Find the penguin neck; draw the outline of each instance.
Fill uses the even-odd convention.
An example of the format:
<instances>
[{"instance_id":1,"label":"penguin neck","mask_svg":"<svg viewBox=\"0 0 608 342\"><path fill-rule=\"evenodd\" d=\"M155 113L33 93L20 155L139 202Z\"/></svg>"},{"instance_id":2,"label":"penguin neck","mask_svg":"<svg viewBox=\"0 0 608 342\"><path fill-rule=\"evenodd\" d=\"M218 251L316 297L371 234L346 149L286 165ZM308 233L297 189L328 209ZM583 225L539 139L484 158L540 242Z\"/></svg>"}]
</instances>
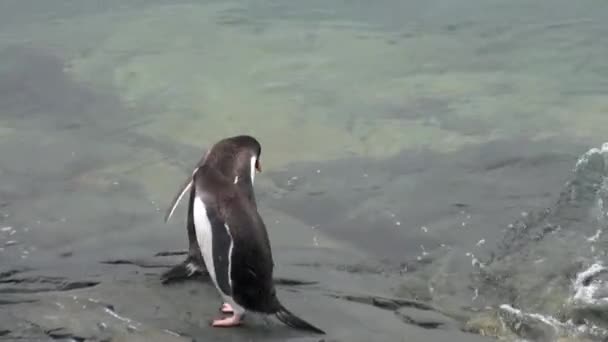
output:
<instances>
[{"instance_id":1,"label":"penguin neck","mask_svg":"<svg viewBox=\"0 0 608 342\"><path fill-rule=\"evenodd\" d=\"M235 170L233 174L233 184L245 183L249 184L254 185L256 169L255 167L257 160L257 156L251 156L249 162L242 162Z\"/></svg>"}]
</instances>

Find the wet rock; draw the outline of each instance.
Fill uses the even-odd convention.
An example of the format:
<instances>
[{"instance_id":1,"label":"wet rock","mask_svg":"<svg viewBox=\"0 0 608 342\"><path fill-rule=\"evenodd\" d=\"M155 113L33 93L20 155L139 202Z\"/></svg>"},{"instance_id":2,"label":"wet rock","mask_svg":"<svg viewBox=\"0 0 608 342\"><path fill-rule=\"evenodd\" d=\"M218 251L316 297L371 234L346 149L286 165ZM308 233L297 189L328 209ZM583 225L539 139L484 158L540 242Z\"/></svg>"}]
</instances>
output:
<instances>
[{"instance_id":1,"label":"wet rock","mask_svg":"<svg viewBox=\"0 0 608 342\"><path fill-rule=\"evenodd\" d=\"M607 261L604 246L607 240L603 233L607 225L608 212L604 206L608 198L608 143L601 148L595 148L582 155L576 164L572 175L555 203L547 209L527 215L511 226L500 244L494 259L489 262L485 268L477 271L480 295L497 305L502 301L517 306L520 310L507 305L502 306L498 313L508 329L522 338L551 342L561 336L600 337L605 336L608 316L605 301L608 287L606 273L602 265Z\"/></svg>"},{"instance_id":2,"label":"wet rock","mask_svg":"<svg viewBox=\"0 0 608 342\"><path fill-rule=\"evenodd\" d=\"M0 293L8 294L29 293L35 293L51 291L69 291L77 289L92 287L99 285L99 281L75 280L70 280L64 277L42 276L32 276L30 277L8 277L0 280Z\"/></svg>"},{"instance_id":3,"label":"wet rock","mask_svg":"<svg viewBox=\"0 0 608 342\"><path fill-rule=\"evenodd\" d=\"M510 335L510 332L505 325L501 319L496 311L489 311L476 315L467 321L463 330L484 336L495 337L506 337Z\"/></svg>"},{"instance_id":4,"label":"wet rock","mask_svg":"<svg viewBox=\"0 0 608 342\"><path fill-rule=\"evenodd\" d=\"M409 307L421 310L428 310L432 311L437 309L423 302L401 298L391 298L369 295L369 296L335 293L330 296L348 301L370 305L381 309L393 311L403 307Z\"/></svg>"},{"instance_id":5,"label":"wet rock","mask_svg":"<svg viewBox=\"0 0 608 342\"><path fill-rule=\"evenodd\" d=\"M400 297L413 298L424 302L429 301L433 298L429 288L428 280L422 279L421 277L410 275L404 275L403 282L396 291L396 294L400 296Z\"/></svg>"},{"instance_id":6,"label":"wet rock","mask_svg":"<svg viewBox=\"0 0 608 342\"><path fill-rule=\"evenodd\" d=\"M248 341L253 340L318 342L320 338L302 333L286 327L272 317L248 316L243 326L238 329L225 330L209 328L209 320L220 314L218 309L221 302L214 287L207 281L190 281L163 287L159 277L162 269L149 269L155 272L145 277L131 271L157 261L154 256L150 259L140 258L138 263L94 264L87 271L94 272L101 267L106 274L94 279L101 282L98 286L59 292L43 292L27 294L38 302L14 303L10 310L15 313L11 326L24 325L20 331L12 330L11 336L36 336L43 340L50 337L61 340L132 341ZM365 293L365 288L379 290L376 273L353 274L345 270L309 269L303 279L302 267L282 264L277 275L279 296L286 306L303 318L327 330L328 335L320 339L328 341L391 341L405 338L409 340L458 341L484 341L476 336L461 332L452 320L424 303L409 299L392 297L387 293ZM14 273L9 279L55 279L44 274L50 270ZM341 293L334 292L332 287L344 289ZM74 277L73 282L82 281ZM337 264L345 264L343 259Z\"/></svg>"},{"instance_id":7,"label":"wet rock","mask_svg":"<svg viewBox=\"0 0 608 342\"><path fill-rule=\"evenodd\" d=\"M56 328L45 331L45 334L52 338L54 340L72 340L78 342L83 342L90 338L80 336L76 336L66 330L67 329L61 328Z\"/></svg>"},{"instance_id":8,"label":"wet rock","mask_svg":"<svg viewBox=\"0 0 608 342\"><path fill-rule=\"evenodd\" d=\"M445 316L434 310L423 310L410 307L410 308L405 307L397 310L396 313L405 323L415 325L427 329L458 329L460 324L457 321Z\"/></svg>"},{"instance_id":9,"label":"wet rock","mask_svg":"<svg viewBox=\"0 0 608 342\"><path fill-rule=\"evenodd\" d=\"M542 342L548 342L555 341L558 336L564 334L564 330L562 324L558 321L550 317L545 317L538 314L527 314L508 305L503 305L498 312L501 319L508 328L518 336L527 340Z\"/></svg>"}]
</instances>

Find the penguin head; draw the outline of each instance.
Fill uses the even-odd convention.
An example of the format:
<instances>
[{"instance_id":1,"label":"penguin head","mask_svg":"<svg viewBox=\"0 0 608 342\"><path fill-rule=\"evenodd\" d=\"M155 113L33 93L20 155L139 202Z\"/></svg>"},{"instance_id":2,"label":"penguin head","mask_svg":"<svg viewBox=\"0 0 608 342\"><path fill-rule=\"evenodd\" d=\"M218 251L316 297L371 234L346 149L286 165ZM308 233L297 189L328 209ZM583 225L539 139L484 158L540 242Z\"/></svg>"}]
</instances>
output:
<instances>
[{"instance_id":1,"label":"penguin head","mask_svg":"<svg viewBox=\"0 0 608 342\"><path fill-rule=\"evenodd\" d=\"M229 177L235 177L235 185L238 180L250 179L253 184L256 172L261 172L262 170L260 159L261 153L261 145L258 140L251 136L247 135L240 135L223 139L215 144L207 154L204 163L210 167L218 169L221 173Z\"/></svg>"},{"instance_id":2,"label":"penguin head","mask_svg":"<svg viewBox=\"0 0 608 342\"><path fill-rule=\"evenodd\" d=\"M228 139L232 140L236 150L235 157L238 165L243 163L238 163L239 159L245 159L249 161L251 169L255 169L256 172L262 172L261 161L260 162L261 150L261 145L258 140L251 136L247 135L239 135Z\"/></svg>"}]
</instances>

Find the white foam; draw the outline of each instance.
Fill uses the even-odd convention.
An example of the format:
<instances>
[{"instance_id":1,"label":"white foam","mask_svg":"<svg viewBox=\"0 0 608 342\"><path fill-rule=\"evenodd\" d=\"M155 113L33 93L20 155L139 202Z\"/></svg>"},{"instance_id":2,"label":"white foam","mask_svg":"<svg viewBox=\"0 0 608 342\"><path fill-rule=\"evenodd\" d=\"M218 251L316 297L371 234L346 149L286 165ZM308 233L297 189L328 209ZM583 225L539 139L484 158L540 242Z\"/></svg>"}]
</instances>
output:
<instances>
[{"instance_id":1,"label":"white foam","mask_svg":"<svg viewBox=\"0 0 608 342\"><path fill-rule=\"evenodd\" d=\"M168 329L163 329L164 332L170 335L177 337L181 337L181 335Z\"/></svg>"},{"instance_id":2,"label":"white foam","mask_svg":"<svg viewBox=\"0 0 608 342\"><path fill-rule=\"evenodd\" d=\"M606 142L602 144L601 148L595 148L595 147L590 149L580 157L575 166L575 171L579 169L582 164L586 164L589 160L590 155L608 153L608 142Z\"/></svg>"},{"instance_id":3,"label":"white foam","mask_svg":"<svg viewBox=\"0 0 608 342\"><path fill-rule=\"evenodd\" d=\"M563 328L566 328L566 324L561 322L557 319L551 316L534 313L526 313L518 309L514 308L508 304L500 304L500 309L504 310L517 317L521 319L526 318L530 318L539 321L548 325L552 327L556 332Z\"/></svg>"},{"instance_id":4,"label":"white foam","mask_svg":"<svg viewBox=\"0 0 608 342\"><path fill-rule=\"evenodd\" d=\"M128 325L135 329L135 326L133 325L139 325L139 323L135 322L132 320L126 317L124 317L118 314L114 311L109 308L106 307L105 309L104 307L104 311L109 314L113 317L125 323L130 324Z\"/></svg>"},{"instance_id":5,"label":"white foam","mask_svg":"<svg viewBox=\"0 0 608 342\"><path fill-rule=\"evenodd\" d=\"M485 265L477 259L473 253L469 252L468 251L465 255L469 257L471 257L471 264L473 267L477 266L484 269Z\"/></svg>"},{"instance_id":6,"label":"white foam","mask_svg":"<svg viewBox=\"0 0 608 342\"><path fill-rule=\"evenodd\" d=\"M587 241L592 242L594 242L598 240L602 232L601 228L600 230L599 228L594 235L590 237L587 238Z\"/></svg>"},{"instance_id":7,"label":"white foam","mask_svg":"<svg viewBox=\"0 0 608 342\"><path fill-rule=\"evenodd\" d=\"M578 273L573 285L574 290L574 294L570 301L580 304L594 304L604 302L608 302L608 298L595 299L594 295L602 285L599 281L592 281L587 285L584 284L589 278L594 276L599 273L608 270L607 268L600 263L594 263L587 269L579 273Z\"/></svg>"},{"instance_id":8,"label":"white foam","mask_svg":"<svg viewBox=\"0 0 608 342\"><path fill-rule=\"evenodd\" d=\"M558 336L572 336L583 335L600 336L606 334L606 330L601 328L596 325L589 323L577 325L571 319L565 322L562 322L552 316L535 313L526 313L507 304L503 304L499 308L521 320L526 319L530 319L541 322L552 327ZM521 342L525 340L517 340Z\"/></svg>"}]
</instances>

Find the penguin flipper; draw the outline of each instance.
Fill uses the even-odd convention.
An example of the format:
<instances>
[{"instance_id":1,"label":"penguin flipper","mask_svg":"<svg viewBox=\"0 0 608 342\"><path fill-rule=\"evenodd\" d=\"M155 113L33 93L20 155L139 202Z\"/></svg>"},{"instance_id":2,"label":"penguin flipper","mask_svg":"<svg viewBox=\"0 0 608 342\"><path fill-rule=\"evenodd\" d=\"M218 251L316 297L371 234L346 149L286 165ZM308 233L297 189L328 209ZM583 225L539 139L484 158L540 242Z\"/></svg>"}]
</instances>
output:
<instances>
[{"instance_id":1,"label":"penguin flipper","mask_svg":"<svg viewBox=\"0 0 608 342\"><path fill-rule=\"evenodd\" d=\"M172 200L168 210L167 211L164 218L165 222L168 222L176 208L179 203L187 191L191 188L193 184L194 176L199 169L205 162L207 155L206 153L202 159L198 162L191 175L181 186L179 190Z\"/></svg>"},{"instance_id":2,"label":"penguin flipper","mask_svg":"<svg viewBox=\"0 0 608 342\"><path fill-rule=\"evenodd\" d=\"M182 185L179 189L178 193L175 195L171 202L171 204L164 217L165 222L168 222L180 201L187 191L189 190L193 183L193 177L189 177ZM194 172L196 172L197 168Z\"/></svg>"}]
</instances>

